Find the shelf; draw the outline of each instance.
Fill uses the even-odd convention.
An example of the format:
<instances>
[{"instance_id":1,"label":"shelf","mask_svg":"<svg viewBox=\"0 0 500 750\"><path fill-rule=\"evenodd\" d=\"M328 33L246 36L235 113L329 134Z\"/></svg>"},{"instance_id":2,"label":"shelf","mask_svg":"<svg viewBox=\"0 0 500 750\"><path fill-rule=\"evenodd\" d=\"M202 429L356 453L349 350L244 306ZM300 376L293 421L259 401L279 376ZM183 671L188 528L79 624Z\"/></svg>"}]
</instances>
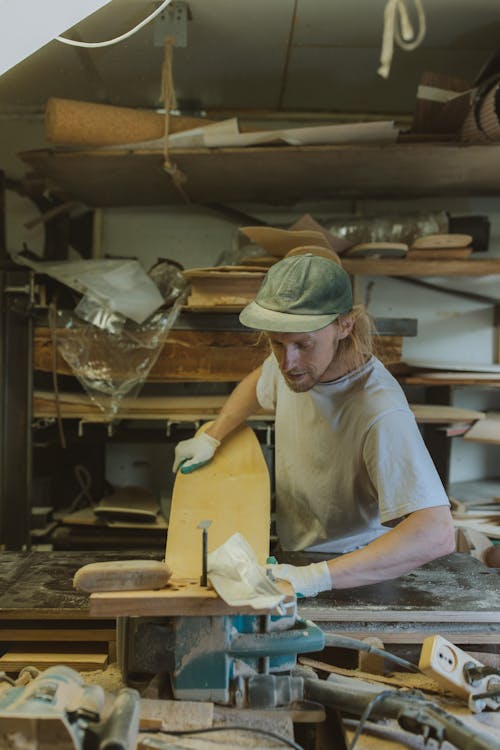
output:
<instances>
[{"instance_id":1,"label":"shelf","mask_svg":"<svg viewBox=\"0 0 500 750\"><path fill-rule=\"evenodd\" d=\"M385 198L480 195L498 195L500 191L500 145L470 145L454 143L401 143L389 145L365 144L334 146L277 146L247 148L176 150L170 152L171 159L187 178L183 188L192 204L241 202L276 203L345 198ZM30 169L47 178L73 198L95 207L141 205L183 204L185 199L163 168L164 157L161 151L131 151L124 149L106 149L82 151L57 151L44 149L24 152L19 155Z\"/></svg>"},{"instance_id":2,"label":"shelf","mask_svg":"<svg viewBox=\"0 0 500 750\"><path fill-rule=\"evenodd\" d=\"M401 383L408 385L417 385L438 387L441 386L461 386L484 387L492 387L496 388L500 387L500 376L486 373L468 373L446 372L438 373L416 373L409 375L399 375L398 378Z\"/></svg>"},{"instance_id":3,"label":"shelf","mask_svg":"<svg viewBox=\"0 0 500 750\"><path fill-rule=\"evenodd\" d=\"M227 395L218 395L196 396L140 396L136 398L123 398L120 403L120 407L117 417L121 419L158 420L173 420L179 422L214 419L227 399ZM448 424L468 422L473 423L485 417L483 412L449 406L409 404L417 421L422 424ZM58 399L60 416L64 419L78 419L89 422L108 422L108 418L86 394L67 393L59 392ZM33 417L44 419L58 417L58 406L56 395L49 391L35 391L33 399ZM274 412L270 410L258 409L249 419L253 421L274 421Z\"/></svg>"},{"instance_id":4,"label":"shelf","mask_svg":"<svg viewBox=\"0 0 500 750\"><path fill-rule=\"evenodd\" d=\"M346 271L353 275L382 276L482 276L500 274L500 258L449 260L412 260L404 258L394 259L373 258L357 259L342 258L342 264Z\"/></svg>"},{"instance_id":5,"label":"shelf","mask_svg":"<svg viewBox=\"0 0 500 750\"><path fill-rule=\"evenodd\" d=\"M250 372L261 364L269 351L267 341L257 332L248 330L239 332L192 330L173 330L169 334L147 378L148 382L174 383L179 382L238 382ZM53 355L53 338L49 328L38 326L34 330L33 347L34 370L52 372L54 366ZM375 352L388 368L401 362L402 336L376 336ZM124 358L116 357L113 366L113 378L128 377L130 351L125 350ZM109 342L104 333L102 338L93 343L92 355L94 362L101 361ZM74 375L73 371L58 351L55 364L57 373L63 375ZM81 335L79 330L57 329L58 342L63 338L70 340Z\"/></svg>"}]
</instances>

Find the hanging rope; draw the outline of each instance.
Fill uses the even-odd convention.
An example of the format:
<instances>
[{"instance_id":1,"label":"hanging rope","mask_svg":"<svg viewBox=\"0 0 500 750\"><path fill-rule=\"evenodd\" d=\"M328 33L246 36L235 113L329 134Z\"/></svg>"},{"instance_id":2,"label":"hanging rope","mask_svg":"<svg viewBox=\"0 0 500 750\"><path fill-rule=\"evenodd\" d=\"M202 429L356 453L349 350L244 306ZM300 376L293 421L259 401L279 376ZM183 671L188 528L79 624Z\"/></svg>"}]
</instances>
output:
<instances>
[{"instance_id":1,"label":"hanging rope","mask_svg":"<svg viewBox=\"0 0 500 750\"><path fill-rule=\"evenodd\" d=\"M163 168L170 176L174 185L186 203L190 202L189 198L183 186L187 180L186 176L171 160L168 147L168 140L170 128L170 111L177 108L177 103L173 79L173 65L172 67L174 39L173 37L167 37L165 41L165 47L164 60L162 69L161 96L165 110L165 121L164 144L164 161Z\"/></svg>"},{"instance_id":2,"label":"hanging rope","mask_svg":"<svg viewBox=\"0 0 500 750\"><path fill-rule=\"evenodd\" d=\"M378 74L384 78L389 77L394 48L394 42L402 49L406 51L412 51L420 45L426 35L426 20L422 0L413 0L418 20L418 30L415 34L406 5L406 0L387 0L384 15L384 24L380 62Z\"/></svg>"}]
</instances>

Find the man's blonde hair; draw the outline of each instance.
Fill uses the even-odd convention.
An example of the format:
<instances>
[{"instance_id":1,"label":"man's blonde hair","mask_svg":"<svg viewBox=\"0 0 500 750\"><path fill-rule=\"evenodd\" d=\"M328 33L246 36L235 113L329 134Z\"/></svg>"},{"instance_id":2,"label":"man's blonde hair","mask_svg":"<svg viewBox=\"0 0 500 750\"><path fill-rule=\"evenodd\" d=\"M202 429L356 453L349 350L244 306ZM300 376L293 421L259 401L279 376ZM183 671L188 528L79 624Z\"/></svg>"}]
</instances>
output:
<instances>
[{"instance_id":1,"label":"man's blonde hair","mask_svg":"<svg viewBox=\"0 0 500 750\"><path fill-rule=\"evenodd\" d=\"M359 304L354 306L350 312L340 316L335 322L339 325L343 319L351 319L353 323L352 329L349 335L345 338L339 341L338 356L346 359L355 367L361 366L373 352L373 339L375 332L374 324L372 318L363 305Z\"/></svg>"}]
</instances>

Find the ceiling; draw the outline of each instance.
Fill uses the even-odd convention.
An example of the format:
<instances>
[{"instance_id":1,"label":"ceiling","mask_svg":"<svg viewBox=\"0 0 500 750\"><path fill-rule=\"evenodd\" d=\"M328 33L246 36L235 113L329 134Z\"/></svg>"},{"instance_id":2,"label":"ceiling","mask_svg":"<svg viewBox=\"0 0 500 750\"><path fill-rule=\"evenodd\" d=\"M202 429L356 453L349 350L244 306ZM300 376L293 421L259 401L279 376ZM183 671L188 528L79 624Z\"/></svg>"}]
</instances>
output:
<instances>
[{"instance_id":1,"label":"ceiling","mask_svg":"<svg viewBox=\"0 0 500 750\"><path fill-rule=\"evenodd\" d=\"M497 0L423 0L428 30L422 45L411 53L395 48L389 79L378 76L385 0L188 0L187 47L175 47L173 62L174 83L180 110L187 112L253 110L257 112L318 113L387 116L412 114L418 81L425 70L473 80L487 60L500 46L500 5ZM109 47L94 49L75 48L53 41L0 77L0 115L42 112L47 98L53 96L135 107L160 107L161 71L164 52L153 21L125 42ZM122 35L159 5L149 0L114 0L64 35L86 41L100 41ZM21 34L23 29L12 29L12 33Z\"/></svg>"}]
</instances>

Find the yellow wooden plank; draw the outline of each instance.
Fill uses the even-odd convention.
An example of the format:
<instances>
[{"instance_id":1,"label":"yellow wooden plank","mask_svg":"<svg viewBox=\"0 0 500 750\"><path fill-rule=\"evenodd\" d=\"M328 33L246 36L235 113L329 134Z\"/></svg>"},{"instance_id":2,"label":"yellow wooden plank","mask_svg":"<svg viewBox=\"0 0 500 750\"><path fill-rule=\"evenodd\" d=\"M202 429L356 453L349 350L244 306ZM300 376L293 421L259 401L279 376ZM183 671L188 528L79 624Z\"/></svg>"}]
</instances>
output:
<instances>
[{"instance_id":1,"label":"yellow wooden plank","mask_svg":"<svg viewBox=\"0 0 500 750\"><path fill-rule=\"evenodd\" d=\"M51 666L65 665L81 671L99 669L106 667L108 663L108 655L104 653L83 653L51 652L49 653L37 652L8 651L0 657L0 669L9 672L16 672L27 666L34 666L40 669L45 669Z\"/></svg>"},{"instance_id":2,"label":"yellow wooden plank","mask_svg":"<svg viewBox=\"0 0 500 750\"><path fill-rule=\"evenodd\" d=\"M201 521L208 520L212 522L208 532L208 552L220 546L235 532L242 533L255 552L260 564L265 563L269 553L270 521L270 481L266 463L256 436L249 426L243 426L233 432L223 443L210 463L189 474L178 473L174 485L165 558L175 577L184 578L199 578L202 572L202 533L198 526ZM205 429L210 425L206 424L200 430Z\"/></svg>"}]
</instances>

